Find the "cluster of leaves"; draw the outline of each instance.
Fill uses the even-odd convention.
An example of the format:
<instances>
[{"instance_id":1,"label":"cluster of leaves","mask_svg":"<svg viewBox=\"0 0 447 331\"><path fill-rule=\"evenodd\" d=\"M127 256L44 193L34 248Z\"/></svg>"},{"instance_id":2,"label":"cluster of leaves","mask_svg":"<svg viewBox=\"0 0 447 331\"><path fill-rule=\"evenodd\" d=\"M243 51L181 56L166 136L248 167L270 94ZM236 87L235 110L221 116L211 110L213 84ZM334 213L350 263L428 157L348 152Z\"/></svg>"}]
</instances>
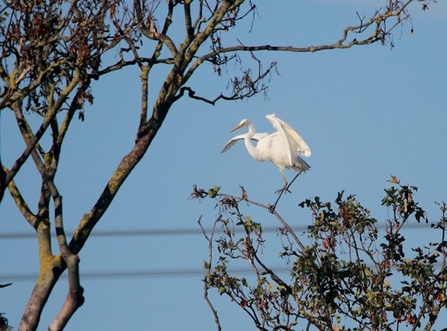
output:
<instances>
[{"instance_id":1,"label":"cluster of leaves","mask_svg":"<svg viewBox=\"0 0 447 331\"><path fill-rule=\"evenodd\" d=\"M397 330L404 325L413 330L430 330L437 318L440 311L447 303L446 296L447 280L446 276L447 256L445 236L446 205L441 203L442 217L432 228L440 234L440 242L432 242L423 247L409 247L401 230L410 221L427 220L425 212L412 197L417 188L413 186L401 185L395 177L392 184L398 184L385 190L386 195L381 204L392 211L392 216L386 222L386 231L382 237L378 227L378 222L362 204L352 195L345 197L343 192L339 193L334 203L323 202L317 197L302 202L299 206L310 210L314 220L305 233L305 245L275 210L273 214L283 225L279 231L282 248L278 255L288 264L289 276L268 266L261 250L265 242L262 225L240 211L240 202L257 205L271 212L269 207L247 200L246 195L240 198L220 193L215 194L221 213L214 223L211 234L205 234L210 250L209 260L205 264L205 292L215 287L219 294L227 296L247 313L259 330L292 330L304 324L307 329L330 330ZM242 260L249 264L254 273L251 277L242 277L232 274L232 263L236 260ZM411 258L405 255L412 251Z\"/></svg>"},{"instance_id":2,"label":"cluster of leaves","mask_svg":"<svg viewBox=\"0 0 447 331\"><path fill-rule=\"evenodd\" d=\"M8 320L4 317L2 313L0 313L0 331L8 331L12 329L9 327Z\"/></svg>"},{"instance_id":3,"label":"cluster of leaves","mask_svg":"<svg viewBox=\"0 0 447 331\"><path fill-rule=\"evenodd\" d=\"M121 5L122 0L104 1L99 0L91 1L75 1L68 3L63 0L51 1L24 2L12 1L5 1L0 14L0 75L4 84L1 96L0 108L10 107L14 102L26 99L25 107L29 111L44 115L52 105L64 92L64 88L70 85L73 81L74 77L78 77L75 83L84 84L92 77L97 79L101 61L101 56L108 50L114 47L122 38L132 21L123 19L127 13L122 13L123 17L119 21L121 25L113 27L112 22L117 22L116 17L119 13L113 9ZM93 98L88 90L84 89L82 94L77 95L79 106L85 101L92 102Z\"/></svg>"},{"instance_id":4,"label":"cluster of leaves","mask_svg":"<svg viewBox=\"0 0 447 331\"><path fill-rule=\"evenodd\" d=\"M8 331L12 329L9 326L8 320L4 315L4 313L0 313L0 331ZM6 284L0 284L0 288L4 288L9 286L13 284L12 283L8 283Z\"/></svg>"}]
</instances>

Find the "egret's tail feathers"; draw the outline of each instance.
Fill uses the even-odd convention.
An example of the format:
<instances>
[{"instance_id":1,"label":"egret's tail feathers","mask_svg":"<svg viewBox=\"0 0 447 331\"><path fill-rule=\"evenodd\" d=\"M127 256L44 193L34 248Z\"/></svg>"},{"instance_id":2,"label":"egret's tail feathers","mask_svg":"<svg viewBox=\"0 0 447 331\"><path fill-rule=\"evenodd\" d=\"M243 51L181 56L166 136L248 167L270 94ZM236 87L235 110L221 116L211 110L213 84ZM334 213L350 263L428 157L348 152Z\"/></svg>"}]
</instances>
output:
<instances>
[{"instance_id":1,"label":"egret's tail feathers","mask_svg":"<svg viewBox=\"0 0 447 331\"><path fill-rule=\"evenodd\" d=\"M295 170L298 172L303 172L307 171L311 168L309 164L301 158L298 155L295 164L293 165Z\"/></svg>"}]
</instances>

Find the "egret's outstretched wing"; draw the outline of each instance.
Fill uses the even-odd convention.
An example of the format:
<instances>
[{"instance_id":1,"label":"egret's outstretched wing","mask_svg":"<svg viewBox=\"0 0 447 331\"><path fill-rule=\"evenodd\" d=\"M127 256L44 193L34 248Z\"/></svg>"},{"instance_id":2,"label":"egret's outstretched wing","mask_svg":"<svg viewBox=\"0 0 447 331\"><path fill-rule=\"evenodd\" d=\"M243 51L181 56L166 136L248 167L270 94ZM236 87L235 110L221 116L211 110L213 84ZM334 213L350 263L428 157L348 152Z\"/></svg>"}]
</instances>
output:
<instances>
[{"instance_id":1,"label":"egret's outstretched wing","mask_svg":"<svg viewBox=\"0 0 447 331\"><path fill-rule=\"evenodd\" d=\"M274 114L270 114L265 117L271 122L274 127L283 137L290 151L289 156L289 160L291 165L294 163L292 159L296 156L297 151L305 157L308 157L312 154L308 146L302 137L289 125L285 122L280 119Z\"/></svg>"},{"instance_id":2,"label":"egret's outstretched wing","mask_svg":"<svg viewBox=\"0 0 447 331\"><path fill-rule=\"evenodd\" d=\"M224 153L232 147L237 141L242 140L245 138L246 134L242 134L232 138L224 147L221 153ZM250 139L257 141L269 135L267 134L269 133L255 133L253 137Z\"/></svg>"}]
</instances>

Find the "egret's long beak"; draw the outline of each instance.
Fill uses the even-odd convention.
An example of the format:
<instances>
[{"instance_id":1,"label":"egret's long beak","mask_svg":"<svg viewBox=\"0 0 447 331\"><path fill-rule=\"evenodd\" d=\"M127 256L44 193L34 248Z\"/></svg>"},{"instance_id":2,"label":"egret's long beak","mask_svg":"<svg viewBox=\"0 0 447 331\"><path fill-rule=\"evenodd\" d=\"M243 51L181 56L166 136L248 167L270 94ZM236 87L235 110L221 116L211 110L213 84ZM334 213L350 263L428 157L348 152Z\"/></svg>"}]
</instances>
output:
<instances>
[{"instance_id":1,"label":"egret's long beak","mask_svg":"<svg viewBox=\"0 0 447 331\"><path fill-rule=\"evenodd\" d=\"M239 129L245 125L242 123L241 123L239 124L230 131L230 133L235 131Z\"/></svg>"}]
</instances>

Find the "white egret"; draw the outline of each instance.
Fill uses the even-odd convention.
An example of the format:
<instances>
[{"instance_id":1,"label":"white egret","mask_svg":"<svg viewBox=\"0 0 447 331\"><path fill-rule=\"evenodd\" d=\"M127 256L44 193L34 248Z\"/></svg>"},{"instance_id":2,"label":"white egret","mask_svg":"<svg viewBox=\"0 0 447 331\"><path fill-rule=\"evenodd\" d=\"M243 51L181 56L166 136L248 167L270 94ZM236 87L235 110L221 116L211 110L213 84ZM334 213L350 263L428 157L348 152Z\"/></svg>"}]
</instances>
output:
<instances>
[{"instance_id":1,"label":"white egret","mask_svg":"<svg viewBox=\"0 0 447 331\"><path fill-rule=\"evenodd\" d=\"M310 156L311 152L308 146L301 136L289 125L274 114L266 115L266 117L277 131L271 134L263 133L256 133L254 126L250 120L243 119L231 132L243 127L248 127L248 132L234 137L226 144L222 151L222 154L229 149L238 141L243 139L246 147L249 153L255 160L261 161L269 161L275 164L278 168L284 181L284 187L280 191L281 193L288 189L288 182L283 170L288 167L295 170L297 174L290 184L302 173L310 169L310 165L300 157L298 153L306 157ZM257 146L253 145L251 140L257 141Z\"/></svg>"}]
</instances>

